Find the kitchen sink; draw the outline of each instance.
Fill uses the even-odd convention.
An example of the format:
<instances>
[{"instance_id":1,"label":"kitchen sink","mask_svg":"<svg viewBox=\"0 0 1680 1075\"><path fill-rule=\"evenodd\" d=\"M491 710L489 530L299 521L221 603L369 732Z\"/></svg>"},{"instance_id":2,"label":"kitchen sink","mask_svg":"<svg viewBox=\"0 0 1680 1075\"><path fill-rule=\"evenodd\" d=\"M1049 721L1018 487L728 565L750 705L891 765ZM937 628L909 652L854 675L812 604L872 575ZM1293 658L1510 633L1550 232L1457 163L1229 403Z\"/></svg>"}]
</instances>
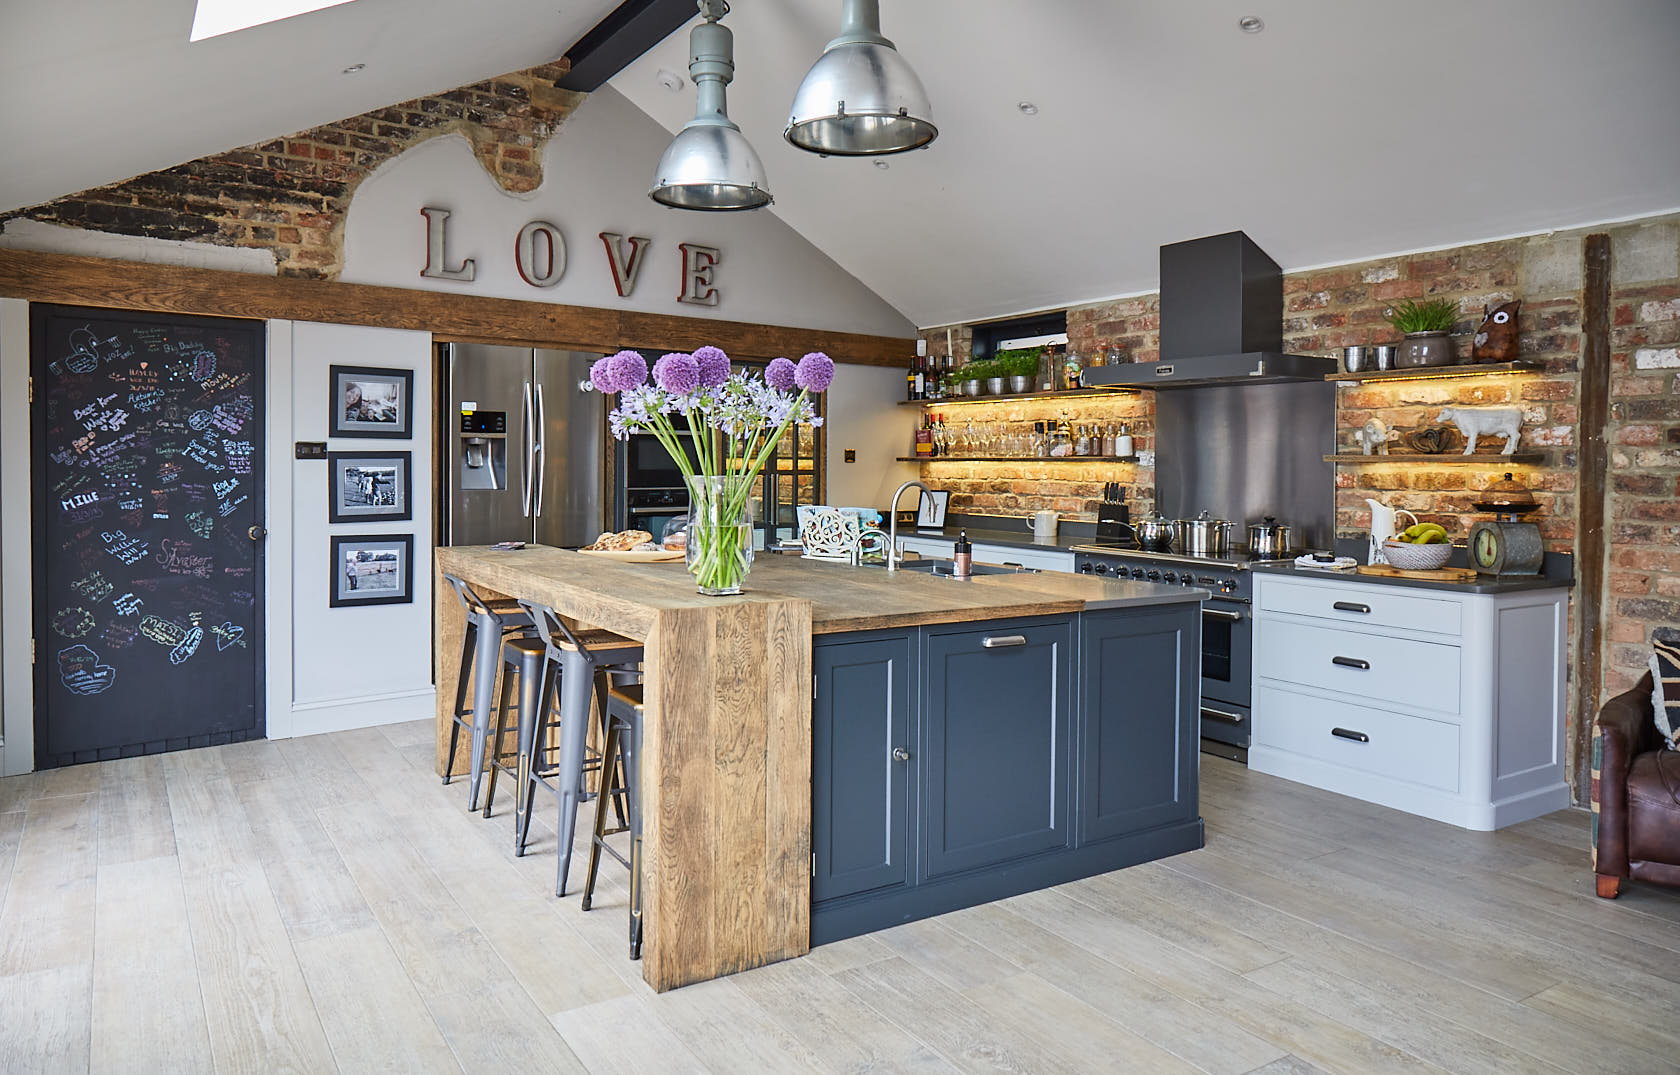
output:
<instances>
[{"instance_id":1,"label":"kitchen sink","mask_svg":"<svg viewBox=\"0 0 1680 1075\"><path fill-rule=\"evenodd\" d=\"M898 570L909 571L946 578L957 578L954 574L954 562L949 559L935 559L906 560L898 565ZM981 575L1038 573L1038 569L1028 568L1016 565L1003 565L972 563L969 577Z\"/></svg>"}]
</instances>

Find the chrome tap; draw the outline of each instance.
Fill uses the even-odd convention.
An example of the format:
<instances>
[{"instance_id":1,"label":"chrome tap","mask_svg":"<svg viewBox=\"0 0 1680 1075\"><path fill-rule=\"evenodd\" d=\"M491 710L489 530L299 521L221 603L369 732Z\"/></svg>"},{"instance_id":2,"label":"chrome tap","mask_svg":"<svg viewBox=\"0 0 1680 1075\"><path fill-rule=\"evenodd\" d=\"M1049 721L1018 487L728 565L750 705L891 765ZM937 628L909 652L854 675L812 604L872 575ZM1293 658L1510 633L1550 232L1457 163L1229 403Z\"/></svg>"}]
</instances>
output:
<instances>
[{"instance_id":1,"label":"chrome tap","mask_svg":"<svg viewBox=\"0 0 1680 1075\"><path fill-rule=\"evenodd\" d=\"M851 566L864 566L865 545L869 543L877 543L877 551L884 551L890 560L891 548L889 535L876 526L868 526L863 529L849 546L849 562Z\"/></svg>"},{"instance_id":2,"label":"chrome tap","mask_svg":"<svg viewBox=\"0 0 1680 1075\"><path fill-rule=\"evenodd\" d=\"M902 562L902 557L898 550L897 541L897 504L904 490L911 487L916 487L924 493L933 492L920 481L912 480L904 483L896 489L889 508L889 542L886 566L888 571L896 571L898 563Z\"/></svg>"}]
</instances>

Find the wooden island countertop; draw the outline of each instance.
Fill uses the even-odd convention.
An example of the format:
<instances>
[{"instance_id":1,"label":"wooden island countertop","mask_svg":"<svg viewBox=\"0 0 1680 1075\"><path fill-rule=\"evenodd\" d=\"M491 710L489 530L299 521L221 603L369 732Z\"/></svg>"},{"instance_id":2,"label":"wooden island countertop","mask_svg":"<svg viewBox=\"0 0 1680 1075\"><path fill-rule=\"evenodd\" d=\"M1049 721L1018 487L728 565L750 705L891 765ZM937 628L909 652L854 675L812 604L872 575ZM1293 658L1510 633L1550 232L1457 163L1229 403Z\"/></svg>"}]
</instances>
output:
<instances>
[{"instance_id":1,"label":"wooden island countertop","mask_svg":"<svg viewBox=\"0 0 1680 1075\"><path fill-rule=\"evenodd\" d=\"M630 563L540 545L506 552L479 546L438 548L435 570L465 579L483 598L520 597L544 603L581 624L627 635L644 643L643 807L644 829L644 978L660 991L805 953L810 939L811 636L926 624L974 622L1201 601L1206 591L1065 574L999 574L956 580L770 554L757 557L740 597L702 597L681 562ZM455 758L446 756L465 617L453 591L438 578L436 594L437 772L464 772L465 742Z\"/></svg>"}]
</instances>

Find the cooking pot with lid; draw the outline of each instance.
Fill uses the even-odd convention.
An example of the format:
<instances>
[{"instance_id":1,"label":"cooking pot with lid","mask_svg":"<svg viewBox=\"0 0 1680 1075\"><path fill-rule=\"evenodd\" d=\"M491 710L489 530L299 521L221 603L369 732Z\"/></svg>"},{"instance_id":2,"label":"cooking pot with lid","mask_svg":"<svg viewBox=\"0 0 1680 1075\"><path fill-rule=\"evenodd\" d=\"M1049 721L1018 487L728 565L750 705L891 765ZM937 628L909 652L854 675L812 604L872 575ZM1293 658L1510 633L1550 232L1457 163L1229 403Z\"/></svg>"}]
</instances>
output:
<instances>
[{"instance_id":1,"label":"cooking pot with lid","mask_svg":"<svg viewBox=\"0 0 1680 1075\"><path fill-rule=\"evenodd\" d=\"M1173 539L1176 550L1182 554L1191 555L1218 556L1227 553L1232 524L1226 520L1213 518L1208 511L1203 511L1195 519L1180 519L1173 522Z\"/></svg>"},{"instance_id":2,"label":"cooking pot with lid","mask_svg":"<svg viewBox=\"0 0 1680 1075\"><path fill-rule=\"evenodd\" d=\"M1265 516L1263 521L1249 524L1247 528L1247 541L1250 553L1256 559L1271 560L1287 558L1293 546L1293 535L1291 526L1277 522L1276 516Z\"/></svg>"},{"instance_id":3,"label":"cooking pot with lid","mask_svg":"<svg viewBox=\"0 0 1680 1075\"><path fill-rule=\"evenodd\" d=\"M1174 536L1174 524L1163 516L1158 510L1154 510L1133 526L1139 546L1146 551L1165 552L1172 548Z\"/></svg>"}]
</instances>

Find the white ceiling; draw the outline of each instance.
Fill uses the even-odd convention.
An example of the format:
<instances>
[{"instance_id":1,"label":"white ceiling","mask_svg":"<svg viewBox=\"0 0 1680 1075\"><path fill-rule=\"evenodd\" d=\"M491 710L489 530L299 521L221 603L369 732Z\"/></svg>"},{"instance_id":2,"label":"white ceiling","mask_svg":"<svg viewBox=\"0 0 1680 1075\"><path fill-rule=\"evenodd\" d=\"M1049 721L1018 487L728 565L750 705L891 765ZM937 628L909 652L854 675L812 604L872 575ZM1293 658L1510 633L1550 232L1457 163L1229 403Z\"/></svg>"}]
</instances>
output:
<instances>
[{"instance_id":1,"label":"white ceiling","mask_svg":"<svg viewBox=\"0 0 1680 1075\"><path fill-rule=\"evenodd\" d=\"M920 325L937 325L1154 289L1160 244L1241 227L1288 269L1680 208L1680 3L1675 0L1409 0L1406 4L1323 0L1040 0L883 0L884 26L928 86L942 134L928 150L892 158L885 172L865 160L819 159L789 148L779 137L796 84L839 23L836 0L739 0L725 22L737 33L737 73L729 108L765 160L779 216ZM0 212L552 60L616 5L614 0L360 1L188 45L194 0L0 0ZM656 84L658 68L686 71L686 29L626 69L612 84L670 131L692 116L693 86L675 95ZM1235 25L1242 14L1260 14L1267 30L1246 36ZM1025 98L1042 110L1029 120L1014 109Z\"/></svg>"},{"instance_id":2,"label":"white ceiling","mask_svg":"<svg viewBox=\"0 0 1680 1075\"><path fill-rule=\"evenodd\" d=\"M724 22L735 30L737 75L729 110L764 159L778 215L921 326L945 324L1156 288L1160 244L1242 228L1286 270L1680 208L1680 1L1666 0L1409 0L1405 4L1328 0L1200 0L1193 2L882 0L883 29L922 77L941 132L929 149L891 158L888 172L865 160L813 157L780 138L796 85L839 25L835 0L741 1ZM656 84L658 68L686 71L686 31L671 37L614 78L613 85L672 131L692 116L693 86L677 96ZM1263 17L1265 32L1248 36L1236 24L1247 13ZM1029 120L1014 107L1023 99L1041 107Z\"/></svg>"}]
</instances>

